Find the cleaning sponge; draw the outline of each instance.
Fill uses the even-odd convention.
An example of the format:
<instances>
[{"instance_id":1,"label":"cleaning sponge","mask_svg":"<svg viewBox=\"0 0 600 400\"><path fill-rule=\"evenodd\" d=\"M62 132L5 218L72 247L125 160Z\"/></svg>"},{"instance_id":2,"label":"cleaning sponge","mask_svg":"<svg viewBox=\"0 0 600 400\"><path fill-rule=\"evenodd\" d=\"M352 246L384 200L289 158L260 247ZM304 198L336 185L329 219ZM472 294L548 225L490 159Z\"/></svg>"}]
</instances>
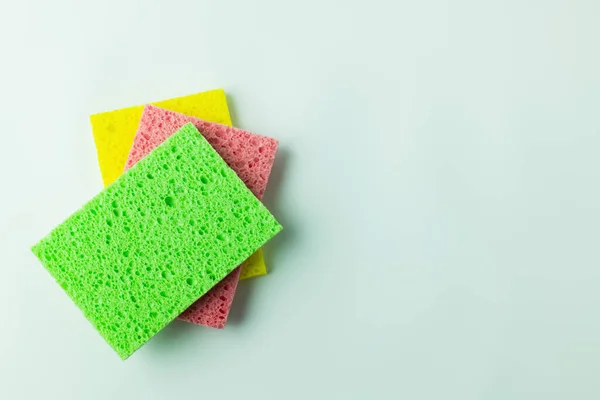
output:
<instances>
[{"instance_id":1,"label":"cleaning sponge","mask_svg":"<svg viewBox=\"0 0 600 400\"><path fill-rule=\"evenodd\" d=\"M155 150L51 232L32 249L45 267L105 339L124 360L174 318L228 274L254 251L279 231L282 227L191 124L187 124Z\"/></svg>"},{"instance_id":2,"label":"cleaning sponge","mask_svg":"<svg viewBox=\"0 0 600 400\"><path fill-rule=\"evenodd\" d=\"M273 163L278 144L277 140L220 124L204 121L160 108L148 104L144 109L129 157L126 163L126 169L129 168L163 142L182 126L190 122L196 126L202 134L230 167L234 170L252 192L260 199L264 193ZM212 289L181 315L179 319L216 328L224 328L234 295L241 268L237 268L227 278Z\"/></svg>"},{"instance_id":3,"label":"cleaning sponge","mask_svg":"<svg viewBox=\"0 0 600 400\"><path fill-rule=\"evenodd\" d=\"M123 171L142 113L144 106L135 106L112 111L95 114L90 117L94 137L97 150L98 160L105 187L113 182ZM163 108L207 120L231 126L231 121L225 94L222 89L218 89L180 97L153 103ZM251 258L244 262L239 279L243 279L266 274L266 268L260 248Z\"/></svg>"}]
</instances>

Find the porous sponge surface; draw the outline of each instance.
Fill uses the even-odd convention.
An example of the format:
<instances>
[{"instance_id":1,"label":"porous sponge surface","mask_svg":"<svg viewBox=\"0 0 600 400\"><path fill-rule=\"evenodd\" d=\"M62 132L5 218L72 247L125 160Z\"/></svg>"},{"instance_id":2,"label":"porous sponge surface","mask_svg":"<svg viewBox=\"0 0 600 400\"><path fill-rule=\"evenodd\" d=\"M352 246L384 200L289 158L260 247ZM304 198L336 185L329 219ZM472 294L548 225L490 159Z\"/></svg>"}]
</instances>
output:
<instances>
[{"instance_id":1,"label":"porous sponge surface","mask_svg":"<svg viewBox=\"0 0 600 400\"><path fill-rule=\"evenodd\" d=\"M145 106L140 105L92 115L90 119L94 138L97 150L98 161L105 187L122 174ZM169 110L230 126L231 120L226 100L225 92L221 89L216 89L191 95L160 101L153 104ZM243 263L240 279L244 279L252 276L265 275L267 271L261 251L261 258L255 257Z\"/></svg>"},{"instance_id":2,"label":"porous sponge surface","mask_svg":"<svg viewBox=\"0 0 600 400\"><path fill-rule=\"evenodd\" d=\"M188 124L76 212L33 247L33 251L45 267L115 351L125 359L218 282L280 230L281 226L192 125Z\"/></svg>"},{"instance_id":3,"label":"porous sponge surface","mask_svg":"<svg viewBox=\"0 0 600 400\"><path fill-rule=\"evenodd\" d=\"M122 174L144 107L140 105L92 115L90 119L98 157L99 165L105 187L111 183ZM163 108L215 122L227 125L232 125L224 91L222 89L218 89L152 103Z\"/></svg>"},{"instance_id":4,"label":"porous sponge surface","mask_svg":"<svg viewBox=\"0 0 600 400\"><path fill-rule=\"evenodd\" d=\"M125 168L129 168L165 140L183 125L190 122L194 124L208 141L258 198L262 199L273 164L278 145L278 140L221 124L214 123L147 104L144 108ZM262 251L260 251L244 262L240 275L241 279L267 274Z\"/></svg>"},{"instance_id":5,"label":"porous sponge surface","mask_svg":"<svg viewBox=\"0 0 600 400\"><path fill-rule=\"evenodd\" d=\"M262 249L255 252L244 262L243 266L237 268L184 311L177 319L197 324L220 329L224 328L232 305L236 289L242 273L246 274L245 278L249 278L266 274L266 268L263 261Z\"/></svg>"},{"instance_id":6,"label":"porous sponge surface","mask_svg":"<svg viewBox=\"0 0 600 400\"><path fill-rule=\"evenodd\" d=\"M192 123L207 140L225 161L237 174L251 191L260 199L262 199L274 161L278 145L278 140L229 126L204 120L147 104L144 108L125 168L129 168L187 123Z\"/></svg>"},{"instance_id":7,"label":"porous sponge surface","mask_svg":"<svg viewBox=\"0 0 600 400\"><path fill-rule=\"evenodd\" d=\"M125 169L129 168L163 142L186 123L192 123L244 182L249 189L260 199L264 193L275 156L278 144L278 140L220 124L208 122L147 104L144 109ZM243 266L232 272L225 280L214 287L183 313L179 318L186 321L215 328L224 328L233 300L237 283L232 283L238 280ZM243 264L247 275L257 276L266 272L261 252L255 254Z\"/></svg>"}]
</instances>

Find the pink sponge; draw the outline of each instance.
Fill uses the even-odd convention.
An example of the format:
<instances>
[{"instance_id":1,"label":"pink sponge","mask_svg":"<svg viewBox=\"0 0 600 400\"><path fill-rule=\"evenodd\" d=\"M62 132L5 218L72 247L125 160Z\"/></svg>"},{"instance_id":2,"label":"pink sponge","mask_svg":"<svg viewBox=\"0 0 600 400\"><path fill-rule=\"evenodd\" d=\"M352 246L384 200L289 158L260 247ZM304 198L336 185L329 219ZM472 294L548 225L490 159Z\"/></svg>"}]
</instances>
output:
<instances>
[{"instance_id":1,"label":"pink sponge","mask_svg":"<svg viewBox=\"0 0 600 400\"><path fill-rule=\"evenodd\" d=\"M208 122L150 105L146 105L125 167L126 171L184 125L190 122L197 128L224 160L237 174L257 198L262 199L273 163L278 144L277 140L238 129L216 123ZM224 328L238 282L241 268L238 267L179 316L179 319L215 328Z\"/></svg>"}]
</instances>

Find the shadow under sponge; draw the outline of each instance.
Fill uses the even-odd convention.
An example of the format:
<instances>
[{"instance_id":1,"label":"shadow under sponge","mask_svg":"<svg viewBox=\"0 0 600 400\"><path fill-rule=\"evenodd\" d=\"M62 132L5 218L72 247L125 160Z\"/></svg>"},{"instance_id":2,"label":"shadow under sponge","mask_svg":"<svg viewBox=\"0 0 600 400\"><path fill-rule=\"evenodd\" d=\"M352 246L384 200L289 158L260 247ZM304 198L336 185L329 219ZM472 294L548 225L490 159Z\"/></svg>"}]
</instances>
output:
<instances>
[{"instance_id":1,"label":"shadow under sponge","mask_svg":"<svg viewBox=\"0 0 600 400\"><path fill-rule=\"evenodd\" d=\"M123 359L128 357L195 301L221 280L282 228L270 213L228 166L192 124L187 124L66 220L32 248L35 255L104 338Z\"/></svg>"}]
</instances>

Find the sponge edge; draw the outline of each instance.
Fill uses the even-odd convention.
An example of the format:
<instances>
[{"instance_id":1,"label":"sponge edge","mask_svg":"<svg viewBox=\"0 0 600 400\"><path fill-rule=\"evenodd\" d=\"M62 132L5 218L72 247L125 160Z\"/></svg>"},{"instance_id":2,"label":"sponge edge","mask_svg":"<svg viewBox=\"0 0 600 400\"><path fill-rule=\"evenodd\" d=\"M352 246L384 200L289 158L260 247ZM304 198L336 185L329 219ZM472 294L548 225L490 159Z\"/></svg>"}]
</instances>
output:
<instances>
[{"instance_id":1,"label":"sponge edge","mask_svg":"<svg viewBox=\"0 0 600 400\"><path fill-rule=\"evenodd\" d=\"M131 167L167 139L182 126L188 123L194 124L222 158L236 173L253 193L260 199L264 193L273 163L278 144L277 140L220 124L208 122L153 106L147 105L144 109L129 157L125 168ZM232 283L240 278L240 267L231 273L225 280L217 285L182 314L179 318L191 322L215 328L224 328L230 310L237 284ZM255 276L261 274L260 265L264 266L261 253L256 253L243 264L251 267L246 270Z\"/></svg>"},{"instance_id":2,"label":"sponge edge","mask_svg":"<svg viewBox=\"0 0 600 400\"><path fill-rule=\"evenodd\" d=\"M122 174L130 150L145 106L140 105L91 115L90 120L96 147L98 160L104 185L107 186ZM152 103L158 106L173 111L230 126L232 125L229 111L223 89L207 91ZM252 257L252 261L247 261L243 263L240 279L261 275L266 275L267 272L263 257Z\"/></svg>"},{"instance_id":3,"label":"sponge edge","mask_svg":"<svg viewBox=\"0 0 600 400\"><path fill-rule=\"evenodd\" d=\"M255 250L281 230L281 226L191 124L187 124L163 144L71 216L31 249L46 268L105 339L122 358L126 358L229 273ZM214 218L219 224L206 223Z\"/></svg>"}]
</instances>

